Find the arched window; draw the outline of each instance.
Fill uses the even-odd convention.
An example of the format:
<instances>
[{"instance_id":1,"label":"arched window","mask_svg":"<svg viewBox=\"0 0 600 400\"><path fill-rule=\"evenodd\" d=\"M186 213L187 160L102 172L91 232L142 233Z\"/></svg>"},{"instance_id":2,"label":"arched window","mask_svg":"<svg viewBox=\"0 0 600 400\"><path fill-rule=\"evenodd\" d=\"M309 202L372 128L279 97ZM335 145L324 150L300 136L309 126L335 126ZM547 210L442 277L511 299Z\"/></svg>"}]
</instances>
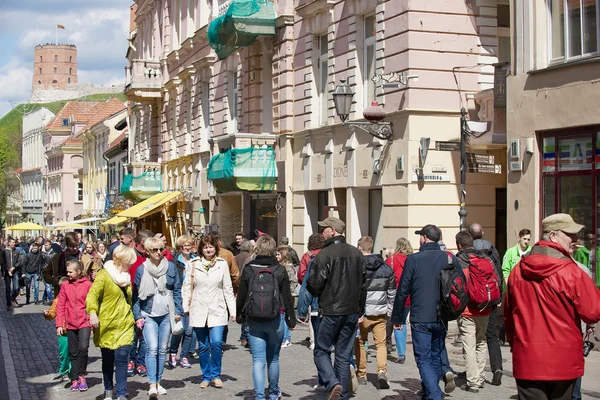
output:
<instances>
[{"instance_id":1,"label":"arched window","mask_svg":"<svg viewBox=\"0 0 600 400\"><path fill-rule=\"evenodd\" d=\"M70 76L68 79L68 83L71 83L71 79Z\"/></svg>"},{"instance_id":2,"label":"arched window","mask_svg":"<svg viewBox=\"0 0 600 400\"><path fill-rule=\"evenodd\" d=\"M56 54L54 57L54 61L57 62L58 61L58 57Z\"/></svg>"},{"instance_id":3,"label":"arched window","mask_svg":"<svg viewBox=\"0 0 600 400\"><path fill-rule=\"evenodd\" d=\"M69 56L69 62L72 62L72 56Z\"/></svg>"},{"instance_id":4,"label":"arched window","mask_svg":"<svg viewBox=\"0 0 600 400\"><path fill-rule=\"evenodd\" d=\"M57 67L54 67L53 72L56 73L57 73Z\"/></svg>"},{"instance_id":5,"label":"arched window","mask_svg":"<svg viewBox=\"0 0 600 400\"><path fill-rule=\"evenodd\" d=\"M41 55L40 57L40 62L44 61L43 60L43 58Z\"/></svg>"},{"instance_id":6,"label":"arched window","mask_svg":"<svg viewBox=\"0 0 600 400\"><path fill-rule=\"evenodd\" d=\"M72 68L69 68L69 73L71 76L72 72Z\"/></svg>"},{"instance_id":7,"label":"arched window","mask_svg":"<svg viewBox=\"0 0 600 400\"><path fill-rule=\"evenodd\" d=\"M39 68L39 74L42 74L42 68Z\"/></svg>"},{"instance_id":8,"label":"arched window","mask_svg":"<svg viewBox=\"0 0 600 400\"><path fill-rule=\"evenodd\" d=\"M38 85L41 85L41 81L39 79L38 81Z\"/></svg>"},{"instance_id":9,"label":"arched window","mask_svg":"<svg viewBox=\"0 0 600 400\"><path fill-rule=\"evenodd\" d=\"M57 84L57 80L53 80L52 84L53 82L53 84Z\"/></svg>"}]
</instances>

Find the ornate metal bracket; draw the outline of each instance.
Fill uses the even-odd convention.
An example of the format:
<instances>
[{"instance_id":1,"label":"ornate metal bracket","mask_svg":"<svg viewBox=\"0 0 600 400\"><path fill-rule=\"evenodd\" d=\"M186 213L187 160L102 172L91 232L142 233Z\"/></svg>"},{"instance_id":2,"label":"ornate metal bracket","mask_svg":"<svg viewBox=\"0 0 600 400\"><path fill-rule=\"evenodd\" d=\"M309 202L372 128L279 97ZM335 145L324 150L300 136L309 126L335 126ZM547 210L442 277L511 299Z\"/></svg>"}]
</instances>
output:
<instances>
[{"instance_id":1,"label":"ornate metal bracket","mask_svg":"<svg viewBox=\"0 0 600 400\"><path fill-rule=\"evenodd\" d=\"M349 126L350 131L354 132L359 129L379 139L391 141L393 133L392 128L392 122L350 122L344 124Z\"/></svg>"}]
</instances>

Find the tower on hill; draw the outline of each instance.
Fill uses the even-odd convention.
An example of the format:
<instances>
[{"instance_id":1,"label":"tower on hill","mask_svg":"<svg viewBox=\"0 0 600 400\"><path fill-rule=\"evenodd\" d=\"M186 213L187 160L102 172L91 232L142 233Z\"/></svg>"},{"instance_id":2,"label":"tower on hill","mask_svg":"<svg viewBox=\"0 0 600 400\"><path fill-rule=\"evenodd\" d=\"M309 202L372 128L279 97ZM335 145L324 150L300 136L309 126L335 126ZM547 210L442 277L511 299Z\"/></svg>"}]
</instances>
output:
<instances>
[{"instance_id":1,"label":"tower on hill","mask_svg":"<svg viewBox=\"0 0 600 400\"><path fill-rule=\"evenodd\" d=\"M57 89L66 90L70 84L75 84L78 82L77 73L77 49L75 45L71 44L63 44L57 45L53 44L37 45L34 51L34 71L32 83L32 87L33 91L44 89Z\"/></svg>"}]
</instances>

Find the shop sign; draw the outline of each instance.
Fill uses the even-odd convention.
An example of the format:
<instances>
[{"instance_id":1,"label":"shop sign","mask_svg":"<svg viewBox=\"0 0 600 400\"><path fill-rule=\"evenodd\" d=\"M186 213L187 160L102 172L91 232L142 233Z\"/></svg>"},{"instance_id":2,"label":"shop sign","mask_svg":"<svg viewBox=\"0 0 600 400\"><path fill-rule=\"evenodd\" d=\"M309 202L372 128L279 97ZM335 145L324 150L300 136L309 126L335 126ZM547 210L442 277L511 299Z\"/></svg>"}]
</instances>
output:
<instances>
[{"instance_id":1,"label":"shop sign","mask_svg":"<svg viewBox=\"0 0 600 400\"><path fill-rule=\"evenodd\" d=\"M498 164L499 165L489 164L475 164L469 163L468 166L468 172L473 173L480 173L501 174L502 172L502 166Z\"/></svg>"},{"instance_id":2,"label":"shop sign","mask_svg":"<svg viewBox=\"0 0 600 400\"><path fill-rule=\"evenodd\" d=\"M435 150L440 151L460 151L460 142L439 141L435 141Z\"/></svg>"},{"instance_id":3,"label":"shop sign","mask_svg":"<svg viewBox=\"0 0 600 400\"><path fill-rule=\"evenodd\" d=\"M450 182L450 175L448 174L412 174L412 182Z\"/></svg>"}]
</instances>

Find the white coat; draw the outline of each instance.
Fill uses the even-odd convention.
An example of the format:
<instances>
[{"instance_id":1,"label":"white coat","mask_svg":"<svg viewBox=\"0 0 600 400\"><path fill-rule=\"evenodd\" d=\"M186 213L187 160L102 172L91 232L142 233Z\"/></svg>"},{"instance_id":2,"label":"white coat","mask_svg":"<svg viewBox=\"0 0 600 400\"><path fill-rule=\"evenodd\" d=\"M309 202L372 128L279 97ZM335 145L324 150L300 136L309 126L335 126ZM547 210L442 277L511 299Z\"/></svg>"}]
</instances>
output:
<instances>
[{"instance_id":1,"label":"white coat","mask_svg":"<svg viewBox=\"0 0 600 400\"><path fill-rule=\"evenodd\" d=\"M192 260L189 268L186 272L186 274L182 289L183 305L184 312L189 313L189 324L193 327L206 327L223 326L228 324L228 316L227 309L232 317L236 317L236 305L231 278L229 272L228 264L224 259L217 257L215 264L207 271L202 265L200 257ZM194 280L194 287L192 296L192 275ZM191 268L195 269L192 274Z\"/></svg>"}]
</instances>

